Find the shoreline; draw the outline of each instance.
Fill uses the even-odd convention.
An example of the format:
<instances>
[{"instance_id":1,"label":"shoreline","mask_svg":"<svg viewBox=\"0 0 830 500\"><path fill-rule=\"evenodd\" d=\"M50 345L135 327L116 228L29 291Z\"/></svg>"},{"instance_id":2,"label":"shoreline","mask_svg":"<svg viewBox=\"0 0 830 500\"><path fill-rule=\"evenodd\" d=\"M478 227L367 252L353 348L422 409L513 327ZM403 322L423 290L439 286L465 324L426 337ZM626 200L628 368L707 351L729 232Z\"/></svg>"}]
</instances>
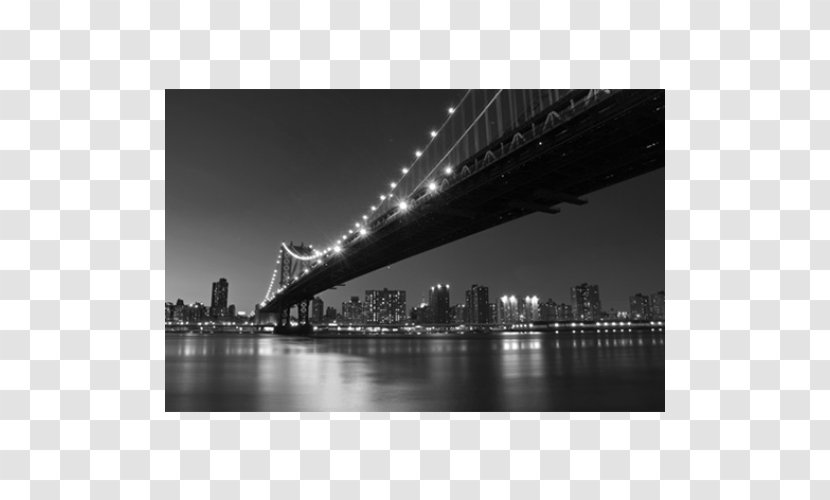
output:
<instances>
[{"instance_id":1,"label":"shoreline","mask_svg":"<svg viewBox=\"0 0 830 500\"><path fill-rule=\"evenodd\" d=\"M372 333L368 334L351 332L322 332L305 335L277 334L270 332L230 331L206 331L202 332L186 331L165 331L165 336L194 337L208 337L212 336L223 337L295 338L318 339L397 339L428 340L432 339L487 340L507 338L551 338L561 335L608 335L649 334L662 335L666 330L662 327L657 328L607 329L590 329L586 330L570 329L487 332L473 332L459 333L455 332L433 333Z\"/></svg>"}]
</instances>

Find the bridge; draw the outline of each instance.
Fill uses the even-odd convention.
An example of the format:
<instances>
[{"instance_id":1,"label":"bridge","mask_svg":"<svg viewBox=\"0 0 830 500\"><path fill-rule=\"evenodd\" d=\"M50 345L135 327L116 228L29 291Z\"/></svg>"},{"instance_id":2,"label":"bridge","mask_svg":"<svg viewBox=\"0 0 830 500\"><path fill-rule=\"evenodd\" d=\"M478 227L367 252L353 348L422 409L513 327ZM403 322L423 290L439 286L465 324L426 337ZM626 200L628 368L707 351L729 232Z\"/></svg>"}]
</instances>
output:
<instances>
[{"instance_id":1,"label":"bridge","mask_svg":"<svg viewBox=\"0 0 830 500\"><path fill-rule=\"evenodd\" d=\"M371 204L362 218L349 223L339 239L316 248L312 245L283 243L260 312L275 314L277 326L289 326L289 309L296 305L299 324L309 324L309 300L319 293L380 268L478 232L536 212L556 214L562 204L584 205L584 195L664 166L664 91L660 90L470 90L457 106L448 109L446 121L437 129L430 132L432 139L424 149L415 151L412 163L401 171L401 178Z\"/></svg>"}]
</instances>

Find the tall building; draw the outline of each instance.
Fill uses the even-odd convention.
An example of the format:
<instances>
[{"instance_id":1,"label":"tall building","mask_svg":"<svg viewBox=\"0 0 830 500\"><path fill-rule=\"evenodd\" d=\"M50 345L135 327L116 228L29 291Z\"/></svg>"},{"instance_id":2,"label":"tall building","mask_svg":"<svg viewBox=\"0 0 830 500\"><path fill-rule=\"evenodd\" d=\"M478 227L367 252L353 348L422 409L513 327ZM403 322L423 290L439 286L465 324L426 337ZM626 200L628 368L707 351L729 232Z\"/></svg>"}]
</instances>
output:
<instances>
[{"instance_id":1,"label":"tall building","mask_svg":"<svg viewBox=\"0 0 830 500\"><path fill-rule=\"evenodd\" d=\"M228 312L227 308L228 292L228 281L224 278L220 278L219 281L212 284L212 289L210 315L214 318L221 318L227 316Z\"/></svg>"},{"instance_id":2,"label":"tall building","mask_svg":"<svg viewBox=\"0 0 830 500\"><path fill-rule=\"evenodd\" d=\"M431 317L431 323L438 324L446 324L450 323L450 306L449 285L443 285L439 284L430 288L429 299L429 306Z\"/></svg>"},{"instance_id":3,"label":"tall building","mask_svg":"<svg viewBox=\"0 0 830 500\"><path fill-rule=\"evenodd\" d=\"M640 293L630 296L629 302L630 308L630 318L636 320L648 320L652 318L650 300L648 296Z\"/></svg>"},{"instance_id":4,"label":"tall building","mask_svg":"<svg viewBox=\"0 0 830 500\"><path fill-rule=\"evenodd\" d=\"M498 322L503 324L519 322L519 312L518 301L514 294L510 296L505 295L500 298L498 305Z\"/></svg>"},{"instance_id":5,"label":"tall building","mask_svg":"<svg viewBox=\"0 0 830 500\"><path fill-rule=\"evenodd\" d=\"M232 319L235 319L237 315L237 311L236 306L232 304L228 307L228 311L227 316Z\"/></svg>"},{"instance_id":6,"label":"tall building","mask_svg":"<svg viewBox=\"0 0 830 500\"><path fill-rule=\"evenodd\" d=\"M351 323L364 323L363 305L357 296L352 296L349 302L342 302L341 311L344 321Z\"/></svg>"},{"instance_id":7,"label":"tall building","mask_svg":"<svg viewBox=\"0 0 830 500\"><path fill-rule=\"evenodd\" d=\"M174 321L181 322L185 321L187 319L186 317L187 309L185 305L183 299L179 298L176 303L174 307L173 313L173 317Z\"/></svg>"},{"instance_id":8,"label":"tall building","mask_svg":"<svg viewBox=\"0 0 830 500\"><path fill-rule=\"evenodd\" d=\"M556 303L552 299L548 299L547 301L539 305L540 317L541 321L550 322L556 320Z\"/></svg>"},{"instance_id":9,"label":"tall building","mask_svg":"<svg viewBox=\"0 0 830 500\"><path fill-rule=\"evenodd\" d=\"M323 318L324 304L322 300L318 297L314 297L311 302L311 317L310 319L311 323L319 324L323 322Z\"/></svg>"},{"instance_id":10,"label":"tall building","mask_svg":"<svg viewBox=\"0 0 830 500\"><path fill-rule=\"evenodd\" d=\"M166 302L165 305L165 322L169 322L173 321L174 317L174 311L175 305L171 302Z\"/></svg>"},{"instance_id":11,"label":"tall building","mask_svg":"<svg viewBox=\"0 0 830 500\"><path fill-rule=\"evenodd\" d=\"M524 302L524 315L523 320L526 322L532 322L539 321L539 300L537 296L526 296Z\"/></svg>"},{"instance_id":12,"label":"tall building","mask_svg":"<svg viewBox=\"0 0 830 500\"><path fill-rule=\"evenodd\" d=\"M190 305L190 322L196 323L206 321L209 317L207 309L204 305L199 302Z\"/></svg>"},{"instance_id":13,"label":"tall building","mask_svg":"<svg viewBox=\"0 0 830 500\"><path fill-rule=\"evenodd\" d=\"M470 322L470 313L471 309L472 295L471 290L465 290L465 299L464 303L465 307L464 314L465 314L464 321L466 322Z\"/></svg>"},{"instance_id":14,"label":"tall building","mask_svg":"<svg viewBox=\"0 0 830 500\"><path fill-rule=\"evenodd\" d=\"M661 321L665 319L665 295L664 291L660 291L651 295L650 298L651 311L653 319Z\"/></svg>"},{"instance_id":15,"label":"tall building","mask_svg":"<svg viewBox=\"0 0 830 500\"><path fill-rule=\"evenodd\" d=\"M557 321L571 321L574 319L572 307L571 305L564 303L556 304L555 308L557 313L555 313Z\"/></svg>"},{"instance_id":16,"label":"tall building","mask_svg":"<svg viewBox=\"0 0 830 500\"><path fill-rule=\"evenodd\" d=\"M402 290L390 290L386 288L382 290L367 290L365 293L364 308L364 318L367 323L380 324L393 324L402 323L407 320L406 307L406 292Z\"/></svg>"},{"instance_id":17,"label":"tall building","mask_svg":"<svg viewBox=\"0 0 830 500\"><path fill-rule=\"evenodd\" d=\"M451 324L463 324L468 322L468 313L466 304L458 304L451 307L450 320Z\"/></svg>"},{"instance_id":18,"label":"tall building","mask_svg":"<svg viewBox=\"0 0 830 500\"><path fill-rule=\"evenodd\" d=\"M465 292L466 298L466 304L467 321L474 324L485 324L490 323L489 304L489 287L473 284L470 289Z\"/></svg>"},{"instance_id":19,"label":"tall building","mask_svg":"<svg viewBox=\"0 0 830 500\"><path fill-rule=\"evenodd\" d=\"M337 311L334 307L328 306L330 307L326 307L325 314L325 321L328 322L332 322L336 321L337 317Z\"/></svg>"},{"instance_id":20,"label":"tall building","mask_svg":"<svg viewBox=\"0 0 830 500\"><path fill-rule=\"evenodd\" d=\"M579 320L596 321L601 320L601 306L598 285L590 285L584 283L571 288L571 296L575 318Z\"/></svg>"},{"instance_id":21,"label":"tall building","mask_svg":"<svg viewBox=\"0 0 830 500\"><path fill-rule=\"evenodd\" d=\"M490 324L498 324L498 310L497 303L489 303L488 306L489 316L488 316Z\"/></svg>"},{"instance_id":22,"label":"tall building","mask_svg":"<svg viewBox=\"0 0 830 500\"><path fill-rule=\"evenodd\" d=\"M412 309L410 317L413 322L417 324L428 324L431 318L428 304L426 302L422 302L420 305Z\"/></svg>"}]
</instances>

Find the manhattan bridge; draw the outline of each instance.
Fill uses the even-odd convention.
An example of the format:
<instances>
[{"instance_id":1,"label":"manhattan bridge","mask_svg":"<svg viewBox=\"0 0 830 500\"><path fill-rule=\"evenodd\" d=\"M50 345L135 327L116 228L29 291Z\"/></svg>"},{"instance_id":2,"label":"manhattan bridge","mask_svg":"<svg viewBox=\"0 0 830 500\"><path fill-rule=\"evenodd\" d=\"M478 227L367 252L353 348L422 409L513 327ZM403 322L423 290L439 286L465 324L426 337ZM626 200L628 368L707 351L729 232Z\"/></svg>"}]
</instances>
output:
<instances>
[{"instance_id":1,"label":"manhattan bridge","mask_svg":"<svg viewBox=\"0 0 830 500\"><path fill-rule=\"evenodd\" d=\"M309 325L309 301L317 294L375 270L445 244L536 212L556 214L562 204L582 205L586 194L664 167L664 90L469 90L455 107L447 109L444 124L429 132L430 142L415 153L410 165L401 169L399 180L388 185L376 200L367 200L366 212L356 220L346 221L341 238L317 246L283 242L260 311L280 327L288 327L291 308L296 306L299 325Z\"/></svg>"}]
</instances>

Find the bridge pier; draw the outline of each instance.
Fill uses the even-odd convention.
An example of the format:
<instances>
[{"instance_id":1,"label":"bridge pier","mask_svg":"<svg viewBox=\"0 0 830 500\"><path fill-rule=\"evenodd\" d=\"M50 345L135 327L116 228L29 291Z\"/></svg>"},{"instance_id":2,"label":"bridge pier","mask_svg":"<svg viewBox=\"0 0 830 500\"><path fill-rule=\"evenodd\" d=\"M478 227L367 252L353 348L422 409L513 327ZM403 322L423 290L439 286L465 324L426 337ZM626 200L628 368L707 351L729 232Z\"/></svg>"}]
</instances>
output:
<instances>
[{"instance_id":1,"label":"bridge pier","mask_svg":"<svg viewBox=\"0 0 830 500\"><path fill-rule=\"evenodd\" d=\"M279 309L277 321L277 325L281 327L286 327L290 325L290 307Z\"/></svg>"},{"instance_id":2,"label":"bridge pier","mask_svg":"<svg viewBox=\"0 0 830 500\"><path fill-rule=\"evenodd\" d=\"M306 299L298 302L298 321L299 325L309 325L309 312L310 300Z\"/></svg>"}]
</instances>

